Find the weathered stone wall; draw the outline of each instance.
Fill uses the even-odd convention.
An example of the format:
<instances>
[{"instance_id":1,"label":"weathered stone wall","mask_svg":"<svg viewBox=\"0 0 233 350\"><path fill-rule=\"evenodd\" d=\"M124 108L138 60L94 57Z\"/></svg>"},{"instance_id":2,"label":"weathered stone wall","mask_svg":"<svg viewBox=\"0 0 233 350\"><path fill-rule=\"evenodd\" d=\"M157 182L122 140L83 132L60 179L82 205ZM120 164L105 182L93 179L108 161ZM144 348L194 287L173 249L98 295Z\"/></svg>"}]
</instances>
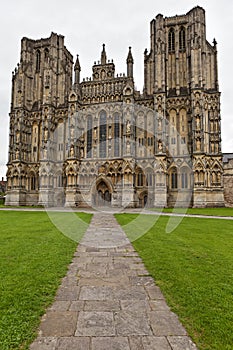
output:
<instances>
[{"instance_id":1,"label":"weathered stone wall","mask_svg":"<svg viewBox=\"0 0 233 350\"><path fill-rule=\"evenodd\" d=\"M223 161L224 173L224 178L223 176L224 182L224 193L225 205L231 207L233 207L233 154L226 154L228 155L224 155Z\"/></svg>"},{"instance_id":2,"label":"weathered stone wall","mask_svg":"<svg viewBox=\"0 0 233 350\"><path fill-rule=\"evenodd\" d=\"M168 17L158 16L151 23L151 41L150 50L144 53L144 69L145 81L143 94L135 89L133 70L134 60L130 47L127 58L127 74L115 74L115 66L113 60L108 60L104 44L101 54L101 59L93 64L93 77L80 80L81 67L78 56L74 65L73 57L65 47L63 36L52 33L49 38L37 40L22 38L20 62L12 76L12 101L10 114L9 149L6 204L28 205L43 204L47 206L54 205L77 206L104 205L136 207L141 206L224 206L223 185L223 172L221 146L221 126L220 99L217 70L217 44L215 39L212 44L206 40L205 21L205 10L197 5L185 15ZM230 193L232 176L227 173L225 179L230 190L226 191L228 198Z\"/></svg>"}]
</instances>

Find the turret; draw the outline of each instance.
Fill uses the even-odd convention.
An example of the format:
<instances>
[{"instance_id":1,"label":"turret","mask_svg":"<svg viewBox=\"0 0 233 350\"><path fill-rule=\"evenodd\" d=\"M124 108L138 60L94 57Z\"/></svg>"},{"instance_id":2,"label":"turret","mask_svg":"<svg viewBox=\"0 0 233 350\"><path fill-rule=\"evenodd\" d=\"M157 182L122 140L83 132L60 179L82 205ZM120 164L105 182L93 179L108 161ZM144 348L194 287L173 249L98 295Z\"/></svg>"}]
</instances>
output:
<instances>
[{"instance_id":1,"label":"turret","mask_svg":"<svg viewBox=\"0 0 233 350\"><path fill-rule=\"evenodd\" d=\"M79 55L77 55L77 56L74 68L75 76L75 84L79 84L80 82L80 74L81 68L79 60Z\"/></svg>"},{"instance_id":2,"label":"turret","mask_svg":"<svg viewBox=\"0 0 233 350\"><path fill-rule=\"evenodd\" d=\"M129 50L126 62L127 62L127 76L132 78L133 76L133 66L134 62L131 50L131 47L129 47Z\"/></svg>"},{"instance_id":3,"label":"turret","mask_svg":"<svg viewBox=\"0 0 233 350\"><path fill-rule=\"evenodd\" d=\"M105 48L105 44L103 44L103 49L101 53L101 65L106 65L107 59Z\"/></svg>"}]
</instances>

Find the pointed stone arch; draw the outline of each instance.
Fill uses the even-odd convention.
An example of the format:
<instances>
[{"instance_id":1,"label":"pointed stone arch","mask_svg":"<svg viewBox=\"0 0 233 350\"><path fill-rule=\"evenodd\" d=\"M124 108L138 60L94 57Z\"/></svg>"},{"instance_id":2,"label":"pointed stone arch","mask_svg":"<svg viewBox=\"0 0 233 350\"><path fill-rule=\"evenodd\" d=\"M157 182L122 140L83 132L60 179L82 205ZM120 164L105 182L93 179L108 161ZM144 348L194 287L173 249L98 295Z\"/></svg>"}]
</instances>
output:
<instances>
[{"instance_id":1,"label":"pointed stone arch","mask_svg":"<svg viewBox=\"0 0 233 350\"><path fill-rule=\"evenodd\" d=\"M113 185L110 179L105 176L100 175L93 183L91 187L92 201L92 205L95 207L109 207L111 206L112 196L114 190Z\"/></svg>"},{"instance_id":2,"label":"pointed stone arch","mask_svg":"<svg viewBox=\"0 0 233 350\"><path fill-rule=\"evenodd\" d=\"M138 197L139 199L139 207L143 208L147 206L148 206L149 203L148 198L148 192L149 191L145 190L141 192Z\"/></svg>"}]
</instances>

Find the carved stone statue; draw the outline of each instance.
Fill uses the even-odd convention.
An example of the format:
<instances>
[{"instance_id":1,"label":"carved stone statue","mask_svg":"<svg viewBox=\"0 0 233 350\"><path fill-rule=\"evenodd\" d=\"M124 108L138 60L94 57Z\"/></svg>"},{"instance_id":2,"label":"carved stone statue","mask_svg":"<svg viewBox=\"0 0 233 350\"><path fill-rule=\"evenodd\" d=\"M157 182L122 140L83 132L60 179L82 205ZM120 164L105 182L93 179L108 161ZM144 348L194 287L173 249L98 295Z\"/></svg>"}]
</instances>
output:
<instances>
[{"instance_id":1,"label":"carved stone statue","mask_svg":"<svg viewBox=\"0 0 233 350\"><path fill-rule=\"evenodd\" d=\"M162 152L163 146L162 141L160 140L158 140L158 148L159 152Z\"/></svg>"},{"instance_id":2,"label":"carved stone statue","mask_svg":"<svg viewBox=\"0 0 233 350\"><path fill-rule=\"evenodd\" d=\"M73 157L74 155L74 147L75 146L71 145L70 152L70 156Z\"/></svg>"},{"instance_id":3,"label":"carved stone statue","mask_svg":"<svg viewBox=\"0 0 233 350\"><path fill-rule=\"evenodd\" d=\"M129 133L130 133L131 129L131 124L129 120L127 120L126 127L126 132Z\"/></svg>"}]
</instances>

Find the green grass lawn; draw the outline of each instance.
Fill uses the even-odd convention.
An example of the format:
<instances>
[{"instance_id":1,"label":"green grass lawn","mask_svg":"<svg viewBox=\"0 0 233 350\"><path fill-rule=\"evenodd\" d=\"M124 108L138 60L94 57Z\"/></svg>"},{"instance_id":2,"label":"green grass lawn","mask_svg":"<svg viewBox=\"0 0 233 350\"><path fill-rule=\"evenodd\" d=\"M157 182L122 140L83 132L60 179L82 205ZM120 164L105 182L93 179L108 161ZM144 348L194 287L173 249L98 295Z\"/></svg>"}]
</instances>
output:
<instances>
[{"instance_id":1,"label":"green grass lawn","mask_svg":"<svg viewBox=\"0 0 233 350\"><path fill-rule=\"evenodd\" d=\"M165 233L169 217L159 217L155 225L143 236L132 243L140 255L150 273L160 287L173 311L176 312L189 333L196 343L200 350L233 350L233 221L227 220L191 218L184 218L178 227L171 233ZM134 214L117 214L117 219L121 225L126 225L138 216ZM134 236L131 231L136 229L133 225L124 227L129 236ZM141 220L147 220L147 215L141 215Z\"/></svg>"},{"instance_id":2,"label":"green grass lawn","mask_svg":"<svg viewBox=\"0 0 233 350\"><path fill-rule=\"evenodd\" d=\"M60 233L58 229L54 226L45 212L32 212L0 211L0 262L1 266L0 271L0 350L27 349L35 336L40 321L40 317L44 314L46 308L53 300L54 296L62 278L66 273L68 264L71 262L77 243ZM82 221L78 220L77 231L83 234L91 218L90 214L79 213L77 214ZM70 213L61 213L64 221L65 215ZM83 226L79 222L84 222Z\"/></svg>"},{"instance_id":3,"label":"green grass lawn","mask_svg":"<svg viewBox=\"0 0 233 350\"><path fill-rule=\"evenodd\" d=\"M166 208L160 209L152 208L152 210L167 213L173 213L171 212L178 213L183 213L195 215L199 215L216 216L233 216L233 208L223 208L225 207L221 208L176 208Z\"/></svg>"}]
</instances>

